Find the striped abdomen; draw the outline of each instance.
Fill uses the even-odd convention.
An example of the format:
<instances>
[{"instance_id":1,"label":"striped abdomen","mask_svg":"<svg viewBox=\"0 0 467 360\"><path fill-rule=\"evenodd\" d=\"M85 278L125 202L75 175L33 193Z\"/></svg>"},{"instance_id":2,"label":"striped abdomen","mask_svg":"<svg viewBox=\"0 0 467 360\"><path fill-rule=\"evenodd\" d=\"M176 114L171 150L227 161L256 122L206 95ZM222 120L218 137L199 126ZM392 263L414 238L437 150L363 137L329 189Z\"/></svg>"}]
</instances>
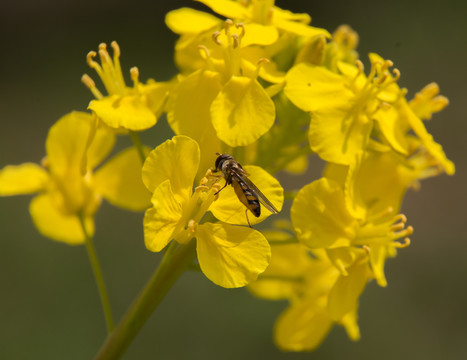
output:
<instances>
[{"instance_id":1,"label":"striped abdomen","mask_svg":"<svg viewBox=\"0 0 467 360\"><path fill-rule=\"evenodd\" d=\"M245 182L238 178L234 178L232 181L232 185L237 196L242 203L252 212L255 217L260 217L261 209L258 197L252 189Z\"/></svg>"}]
</instances>

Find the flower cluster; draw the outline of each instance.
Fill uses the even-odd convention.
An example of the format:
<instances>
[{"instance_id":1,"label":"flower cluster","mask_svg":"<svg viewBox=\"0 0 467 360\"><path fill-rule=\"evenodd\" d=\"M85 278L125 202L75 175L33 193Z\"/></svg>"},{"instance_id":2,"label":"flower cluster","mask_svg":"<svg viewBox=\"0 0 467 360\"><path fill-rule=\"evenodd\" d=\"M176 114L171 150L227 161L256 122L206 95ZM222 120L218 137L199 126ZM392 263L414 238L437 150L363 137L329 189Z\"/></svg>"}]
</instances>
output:
<instances>
[{"instance_id":1,"label":"flower cluster","mask_svg":"<svg viewBox=\"0 0 467 360\"><path fill-rule=\"evenodd\" d=\"M454 175L454 166L423 124L449 103L433 82L408 101L407 90L397 85L400 74L391 61L370 53L368 71L357 53L358 35L348 26L341 26L333 33L311 26L309 15L293 13L276 7L273 0L198 0L219 16L187 8L171 11L166 16L166 24L179 38L175 46L175 60L180 72L168 82L140 82L138 68L130 69L132 87L125 84L120 63L120 47L112 42L113 58L104 43L87 55L87 64L97 72L108 94L104 96L89 75L83 75L82 80L96 98L88 104L89 113L74 112L64 116L51 128L46 143L46 156L41 165L29 163L0 169L0 196L39 193L31 202L30 213L37 228L45 236L72 244L84 243L87 232L93 234L93 218L102 198L126 209L144 211L144 241L148 251L159 252L168 246L181 247L196 242L197 266L214 283L228 288L248 285L252 293L266 299L287 299L290 305L277 320L274 336L277 345L283 350L308 351L318 347L334 324L343 325L352 340L359 339L358 314L359 298L370 280L386 287L385 260L395 257L398 249L408 246L413 229L400 211L405 192L411 188L418 188L420 180L444 173ZM260 200L265 196L277 209L282 210L284 196L282 187L272 175L280 171L296 174L305 173L310 153L326 162L322 177L298 189L286 189L291 202L290 218L270 222L268 230L259 231L250 227L265 220L271 213L265 208L259 217L248 217L248 203L239 199L249 191ZM151 151L140 144L137 132L153 127L163 113L175 135ZM244 167L249 179L236 178L232 184L212 167L219 154L232 154ZM116 155L94 171L112 150L117 134L130 134L135 146Z\"/></svg>"}]
</instances>

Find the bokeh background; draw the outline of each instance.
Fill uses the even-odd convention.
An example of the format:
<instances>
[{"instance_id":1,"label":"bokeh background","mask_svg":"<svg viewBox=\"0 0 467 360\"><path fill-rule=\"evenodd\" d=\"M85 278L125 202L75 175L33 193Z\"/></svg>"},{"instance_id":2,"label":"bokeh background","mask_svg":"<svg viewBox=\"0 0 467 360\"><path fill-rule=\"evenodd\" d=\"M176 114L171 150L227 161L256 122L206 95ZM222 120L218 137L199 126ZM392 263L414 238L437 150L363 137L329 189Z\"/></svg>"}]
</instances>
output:
<instances>
[{"instance_id":1,"label":"bokeh background","mask_svg":"<svg viewBox=\"0 0 467 360\"><path fill-rule=\"evenodd\" d=\"M272 327L277 316L286 306L286 302L268 302L254 298L244 289L228 290L215 286L199 273L185 273L151 318L129 349L124 359L328 359L348 358L369 359L467 359L467 174L467 121L467 2L451 0L400 1L276 1L279 7L311 14L314 25L333 30L342 23L350 24L360 35L359 51L363 59L370 50L392 60L402 73L400 84L408 88L410 96L431 81L436 81L452 103L426 126L458 167L455 177L443 176L423 182L421 191L409 193L402 207L415 231L412 245L387 264L389 287L382 289L371 283L361 298L360 311L361 341L355 343L348 340L342 328L336 328L315 353L282 353L272 344ZM71 110L84 110L92 96L80 82L81 75L88 71L84 56L101 42L119 41L123 54L121 60L124 68L139 66L141 79L167 80L177 72L171 60L175 37L164 25L164 13L182 6L205 7L190 1L107 0L103 1L3 0L0 5L0 166L40 160L44 154L44 144L48 129L58 118ZM28 214L29 196L0 199L0 359L92 359L107 334L95 284L84 247L72 247L46 239L36 231ZM97 215L95 241L108 285L113 309L118 319L158 265L161 256L147 251L143 245L142 214L121 211L104 203ZM155 146L171 133L164 119L142 137L147 145ZM126 139L119 139L119 147L130 145ZM318 178L320 172L311 168L310 175Z\"/></svg>"}]
</instances>

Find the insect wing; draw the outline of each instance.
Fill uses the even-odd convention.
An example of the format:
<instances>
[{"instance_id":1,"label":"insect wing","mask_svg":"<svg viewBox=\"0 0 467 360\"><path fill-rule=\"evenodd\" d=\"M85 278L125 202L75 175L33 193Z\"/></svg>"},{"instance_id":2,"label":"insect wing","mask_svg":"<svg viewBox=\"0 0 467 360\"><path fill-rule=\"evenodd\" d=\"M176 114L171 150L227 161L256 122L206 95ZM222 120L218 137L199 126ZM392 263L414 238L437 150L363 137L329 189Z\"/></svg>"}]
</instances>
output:
<instances>
[{"instance_id":1,"label":"insect wing","mask_svg":"<svg viewBox=\"0 0 467 360\"><path fill-rule=\"evenodd\" d=\"M235 175L245 182L250 188L257 196L261 204L267 208L271 213L276 214L280 212L275 208L275 207L266 197L256 186L250 179L245 176L240 176L240 175L236 173Z\"/></svg>"}]
</instances>

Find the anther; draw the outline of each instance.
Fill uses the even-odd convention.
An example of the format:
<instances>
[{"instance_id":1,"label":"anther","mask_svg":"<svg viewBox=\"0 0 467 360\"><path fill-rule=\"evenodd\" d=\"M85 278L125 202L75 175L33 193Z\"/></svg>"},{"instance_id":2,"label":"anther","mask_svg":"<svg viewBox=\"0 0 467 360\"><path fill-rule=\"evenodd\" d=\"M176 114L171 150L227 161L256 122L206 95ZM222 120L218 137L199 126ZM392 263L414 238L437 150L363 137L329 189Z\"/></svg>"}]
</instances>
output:
<instances>
[{"instance_id":1,"label":"anther","mask_svg":"<svg viewBox=\"0 0 467 360\"><path fill-rule=\"evenodd\" d=\"M219 38L219 36L222 34L218 31L216 31L212 34L212 38L214 42L218 45L222 45L222 43Z\"/></svg>"},{"instance_id":2,"label":"anther","mask_svg":"<svg viewBox=\"0 0 467 360\"><path fill-rule=\"evenodd\" d=\"M93 80L89 75L85 74L83 74L83 76L81 78L82 83L84 83L86 87L88 87L96 99L102 99L103 97L102 93L98 90Z\"/></svg>"},{"instance_id":3,"label":"anther","mask_svg":"<svg viewBox=\"0 0 467 360\"><path fill-rule=\"evenodd\" d=\"M227 19L225 22L225 26L224 27L226 35L230 35L230 28L233 24L233 21L231 19Z\"/></svg>"},{"instance_id":4,"label":"anther","mask_svg":"<svg viewBox=\"0 0 467 360\"><path fill-rule=\"evenodd\" d=\"M235 27L238 29L239 27L241 30L240 34L238 35L240 39L244 37L245 33L245 28L243 23L237 23L236 25L235 23Z\"/></svg>"},{"instance_id":5,"label":"anther","mask_svg":"<svg viewBox=\"0 0 467 360\"><path fill-rule=\"evenodd\" d=\"M194 234L196 231L197 227L197 223L192 219L191 218L188 222L187 227L190 232Z\"/></svg>"},{"instance_id":6,"label":"anther","mask_svg":"<svg viewBox=\"0 0 467 360\"><path fill-rule=\"evenodd\" d=\"M138 77L139 79L139 69L136 67L132 67L130 70L130 75L133 82L135 86L136 88L136 86L139 82Z\"/></svg>"},{"instance_id":7,"label":"anther","mask_svg":"<svg viewBox=\"0 0 467 360\"><path fill-rule=\"evenodd\" d=\"M232 37L232 46L234 49L238 47L240 43L239 36L236 34L232 34L231 39Z\"/></svg>"},{"instance_id":8,"label":"anther","mask_svg":"<svg viewBox=\"0 0 467 360\"><path fill-rule=\"evenodd\" d=\"M360 60L356 60L355 63L358 69L358 72L356 76L357 77L361 74L363 73L364 69L364 65L362 61Z\"/></svg>"},{"instance_id":9,"label":"anther","mask_svg":"<svg viewBox=\"0 0 467 360\"><path fill-rule=\"evenodd\" d=\"M395 83L396 82L400 79L401 74L399 70L396 67L394 70L393 68L393 73L394 77L392 81Z\"/></svg>"},{"instance_id":10,"label":"anther","mask_svg":"<svg viewBox=\"0 0 467 360\"><path fill-rule=\"evenodd\" d=\"M114 59L115 57L119 58L120 56L120 48L117 42L116 41L112 41L111 46L113 50Z\"/></svg>"},{"instance_id":11,"label":"anther","mask_svg":"<svg viewBox=\"0 0 467 360\"><path fill-rule=\"evenodd\" d=\"M210 57L210 53L206 46L202 45L198 45L198 47L197 47L201 54L202 54L203 58L207 59L208 58ZM204 53L204 57L203 55Z\"/></svg>"},{"instance_id":12,"label":"anther","mask_svg":"<svg viewBox=\"0 0 467 360\"><path fill-rule=\"evenodd\" d=\"M90 51L87 55L86 58L87 64L92 68L98 70L96 69L100 69L100 65L95 61L94 62L94 57L98 56L96 55L98 54L94 51Z\"/></svg>"},{"instance_id":13,"label":"anther","mask_svg":"<svg viewBox=\"0 0 467 360\"><path fill-rule=\"evenodd\" d=\"M89 89L92 89L96 87L95 83L92 78L88 75L87 74L83 74L81 78L81 82L86 85Z\"/></svg>"},{"instance_id":14,"label":"anther","mask_svg":"<svg viewBox=\"0 0 467 360\"><path fill-rule=\"evenodd\" d=\"M404 238L403 242L394 242L395 247L398 248L404 248L408 247L411 243L410 239L408 238Z\"/></svg>"},{"instance_id":15,"label":"anther","mask_svg":"<svg viewBox=\"0 0 467 360\"><path fill-rule=\"evenodd\" d=\"M197 187L193 190L196 192L204 191L208 191L209 189L209 187L205 185L201 185Z\"/></svg>"},{"instance_id":16,"label":"anther","mask_svg":"<svg viewBox=\"0 0 467 360\"><path fill-rule=\"evenodd\" d=\"M98 52L100 57L101 63L101 64L110 63L111 63L111 59L106 49L106 47L102 49L101 47L102 43L99 47L99 51Z\"/></svg>"}]
</instances>

